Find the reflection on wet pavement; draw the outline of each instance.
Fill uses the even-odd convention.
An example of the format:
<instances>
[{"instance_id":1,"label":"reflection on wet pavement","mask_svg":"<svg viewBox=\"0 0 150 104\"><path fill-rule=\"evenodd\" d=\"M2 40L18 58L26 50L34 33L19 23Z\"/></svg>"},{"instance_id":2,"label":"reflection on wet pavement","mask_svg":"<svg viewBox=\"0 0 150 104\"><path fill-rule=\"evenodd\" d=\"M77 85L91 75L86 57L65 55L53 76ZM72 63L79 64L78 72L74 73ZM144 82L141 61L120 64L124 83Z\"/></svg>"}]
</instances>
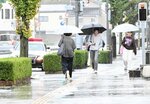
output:
<instances>
[{"instance_id":1,"label":"reflection on wet pavement","mask_svg":"<svg viewBox=\"0 0 150 104\"><path fill-rule=\"evenodd\" d=\"M141 77L139 78L129 78L129 74L128 72L123 70L123 66L121 69L120 65L118 68L118 66L120 63L119 59L118 61L115 61L115 63L106 65L99 65L100 70L99 71L96 75L92 73L88 76L87 82L76 85L76 88L72 90L70 90L70 93L66 93L65 95L60 97L56 97L56 99L50 100L49 101L47 104L91 104L135 104L150 104L150 81L149 79L145 79ZM137 66L136 63L135 66Z\"/></svg>"},{"instance_id":2,"label":"reflection on wet pavement","mask_svg":"<svg viewBox=\"0 0 150 104\"><path fill-rule=\"evenodd\" d=\"M112 75L97 75L91 74L86 83L79 84L76 88L75 90L71 90L70 93L69 93L64 96L60 98L58 98L54 101L50 101L46 104L60 104L58 103L65 104L94 104L92 103L97 104L138 104L142 103L145 104L149 104L150 102L150 98L149 100L150 94L150 81L142 78L138 78L130 79L127 74L123 76L122 74L116 75L119 77L116 77Z\"/></svg>"},{"instance_id":3,"label":"reflection on wet pavement","mask_svg":"<svg viewBox=\"0 0 150 104\"><path fill-rule=\"evenodd\" d=\"M113 63L114 64L99 64L98 68L99 66L98 74L93 74L93 73L92 69L88 68L90 69L76 70L73 74L73 81L69 81L64 79L64 75L62 74L55 74L45 75L44 73L38 72L34 72L33 79L31 79L31 83L28 85L11 87L3 88L0 89L0 99L3 104L32 104L30 103L36 100L38 101L42 101L44 102L34 103L35 104L88 104L150 104L150 81L149 79L145 79L141 77L139 78L129 78L129 74L128 72L123 70L123 67L119 64L121 63L120 59L116 59Z\"/></svg>"}]
</instances>

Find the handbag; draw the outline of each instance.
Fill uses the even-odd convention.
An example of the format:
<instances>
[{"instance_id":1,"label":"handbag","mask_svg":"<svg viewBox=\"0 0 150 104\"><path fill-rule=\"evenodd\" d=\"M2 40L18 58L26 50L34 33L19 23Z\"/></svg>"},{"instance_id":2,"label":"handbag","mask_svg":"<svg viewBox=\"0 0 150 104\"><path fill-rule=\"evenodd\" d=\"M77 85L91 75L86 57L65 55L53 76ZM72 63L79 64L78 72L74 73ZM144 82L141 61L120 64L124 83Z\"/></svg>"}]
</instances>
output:
<instances>
[{"instance_id":1,"label":"handbag","mask_svg":"<svg viewBox=\"0 0 150 104\"><path fill-rule=\"evenodd\" d=\"M58 50L57 53L57 55L61 55L59 56L63 55L64 44L61 44L61 45Z\"/></svg>"}]
</instances>

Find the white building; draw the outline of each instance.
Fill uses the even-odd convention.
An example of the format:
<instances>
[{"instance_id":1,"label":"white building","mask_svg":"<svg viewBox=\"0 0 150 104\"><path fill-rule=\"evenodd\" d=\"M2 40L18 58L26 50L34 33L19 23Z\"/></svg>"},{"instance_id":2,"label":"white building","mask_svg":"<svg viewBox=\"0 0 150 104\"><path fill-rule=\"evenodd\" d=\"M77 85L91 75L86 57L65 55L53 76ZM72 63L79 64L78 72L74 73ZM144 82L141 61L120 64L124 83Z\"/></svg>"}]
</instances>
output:
<instances>
[{"instance_id":1,"label":"white building","mask_svg":"<svg viewBox=\"0 0 150 104\"><path fill-rule=\"evenodd\" d=\"M56 31L55 30L58 26L67 24L71 25L75 25L75 21L74 6L74 2L70 2L70 4L61 4L41 5L39 9L39 12L31 22L31 27L33 31L33 37L39 37L43 38L46 43L52 45L58 43L59 38L60 40L60 35L56 35ZM100 6L101 6L99 1L97 0L92 0L94 1L89 3L87 2L84 3L84 8L82 13L80 13L79 20L79 27L81 27L85 24L87 24L91 22L96 22L102 24L105 28L106 26L106 14L104 10L102 10ZM5 33L15 33L15 27L16 25L15 20L15 16L14 11L11 6L7 3L3 3L3 6L0 11L0 16L1 14L0 21L0 34ZM73 1L75 0L71 0ZM105 32L103 33L105 34ZM107 35L103 35L105 36ZM105 37L104 38L105 40Z\"/></svg>"},{"instance_id":2,"label":"white building","mask_svg":"<svg viewBox=\"0 0 150 104\"><path fill-rule=\"evenodd\" d=\"M14 11L11 6L7 3L3 3L2 6L2 8L0 10L0 34L5 33L15 33L15 23L16 25L15 20Z\"/></svg>"}]
</instances>

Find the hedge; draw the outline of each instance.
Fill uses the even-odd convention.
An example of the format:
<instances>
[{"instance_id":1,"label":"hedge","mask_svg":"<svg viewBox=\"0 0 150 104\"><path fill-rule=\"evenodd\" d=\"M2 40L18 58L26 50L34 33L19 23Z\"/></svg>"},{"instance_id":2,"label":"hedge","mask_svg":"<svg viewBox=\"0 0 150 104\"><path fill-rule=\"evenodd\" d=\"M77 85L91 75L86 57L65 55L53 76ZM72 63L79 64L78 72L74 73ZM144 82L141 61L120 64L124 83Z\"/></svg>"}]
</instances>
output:
<instances>
[{"instance_id":1,"label":"hedge","mask_svg":"<svg viewBox=\"0 0 150 104\"><path fill-rule=\"evenodd\" d=\"M56 54L57 53L51 53L53 54L48 54L44 56L43 64L44 66L44 71L47 73L54 73L62 70L61 61L61 57ZM87 51L83 50L75 50L74 54L73 67L75 69L79 69L79 68L81 69L86 67L87 63L88 54Z\"/></svg>"},{"instance_id":2,"label":"hedge","mask_svg":"<svg viewBox=\"0 0 150 104\"><path fill-rule=\"evenodd\" d=\"M88 53L86 50L77 50L75 51L74 60L74 64L73 65L74 69L81 69L87 67Z\"/></svg>"},{"instance_id":3,"label":"hedge","mask_svg":"<svg viewBox=\"0 0 150 104\"><path fill-rule=\"evenodd\" d=\"M109 50L104 50L106 51L101 50L100 52L99 50L99 57L98 62L101 63L107 64L108 63L112 63L112 52Z\"/></svg>"},{"instance_id":4,"label":"hedge","mask_svg":"<svg viewBox=\"0 0 150 104\"><path fill-rule=\"evenodd\" d=\"M18 84L16 83L27 78L30 78L32 74L32 70L31 59L29 58L4 58L0 59L0 81L4 81L4 84L6 80L8 82L9 80L11 84Z\"/></svg>"},{"instance_id":5,"label":"hedge","mask_svg":"<svg viewBox=\"0 0 150 104\"><path fill-rule=\"evenodd\" d=\"M54 73L60 71L61 71L61 66L62 68L61 64L61 60L60 56L59 56L55 53L51 54L48 54L44 56L43 64L44 66L44 71L47 73Z\"/></svg>"}]
</instances>

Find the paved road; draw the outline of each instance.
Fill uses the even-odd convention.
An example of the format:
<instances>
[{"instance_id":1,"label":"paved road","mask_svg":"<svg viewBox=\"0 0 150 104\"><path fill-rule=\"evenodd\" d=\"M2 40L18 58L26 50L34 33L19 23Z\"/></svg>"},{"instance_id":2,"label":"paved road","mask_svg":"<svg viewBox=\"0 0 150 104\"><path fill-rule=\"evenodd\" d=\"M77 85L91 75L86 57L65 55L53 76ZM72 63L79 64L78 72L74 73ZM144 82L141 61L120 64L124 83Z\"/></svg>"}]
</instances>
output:
<instances>
[{"instance_id":1,"label":"paved road","mask_svg":"<svg viewBox=\"0 0 150 104\"><path fill-rule=\"evenodd\" d=\"M142 77L138 78L129 78L129 76L128 72L123 70L123 64L121 60L121 57L118 56L113 62L112 64L99 64L98 68L99 66L98 74L94 74L91 68L84 69L80 70L75 70L75 72L73 72L73 79L74 80L70 81L65 80L63 75L61 74L49 74L45 75L45 73L41 72L33 72L31 83L31 84L24 86L19 86L8 88L6 88L0 89L0 99L2 103L3 104L94 104L142 104L150 104L150 81L143 78ZM134 62L134 67L140 66L141 62L141 52L138 52L137 58L133 60Z\"/></svg>"}]
</instances>

